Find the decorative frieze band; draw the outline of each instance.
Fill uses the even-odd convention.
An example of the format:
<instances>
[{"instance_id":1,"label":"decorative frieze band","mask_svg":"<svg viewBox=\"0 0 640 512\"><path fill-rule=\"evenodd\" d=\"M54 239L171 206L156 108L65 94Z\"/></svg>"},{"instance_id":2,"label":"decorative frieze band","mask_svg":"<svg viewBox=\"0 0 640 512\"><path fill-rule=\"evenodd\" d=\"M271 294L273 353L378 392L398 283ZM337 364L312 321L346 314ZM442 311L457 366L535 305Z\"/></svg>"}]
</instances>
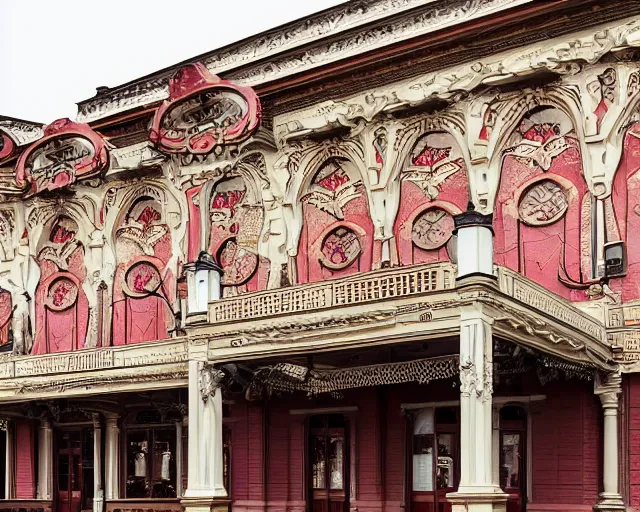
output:
<instances>
[{"instance_id":1,"label":"decorative frieze band","mask_svg":"<svg viewBox=\"0 0 640 512\"><path fill-rule=\"evenodd\" d=\"M187 340L181 339L168 342L154 342L153 347L148 344L110 348L88 349L81 351L34 357L30 356L14 357L7 356L4 361L0 361L0 379L8 379L56 375L110 369L142 367L164 364L184 362L188 361Z\"/></svg>"},{"instance_id":2,"label":"decorative frieze band","mask_svg":"<svg viewBox=\"0 0 640 512\"><path fill-rule=\"evenodd\" d=\"M203 59L205 65L213 74L228 71L223 77L242 85L253 86L305 71L343 59L480 18L517 6L529 3L534 0L462 0L448 1L442 0L427 2L416 0L370 0L344 4L329 11L265 34L260 34L249 40L213 53ZM88 122L167 98L170 71L145 81L140 81L79 103L78 121ZM279 58L274 56L306 44L304 48ZM338 38L329 41L325 39L350 29L355 29ZM371 22L376 22L360 30L356 29ZM241 66L243 70L230 71ZM383 20L394 17L392 22Z\"/></svg>"},{"instance_id":3,"label":"decorative frieze band","mask_svg":"<svg viewBox=\"0 0 640 512\"><path fill-rule=\"evenodd\" d=\"M570 303L554 295L516 273L504 268L500 268L500 287L503 292L517 300L534 308L574 328L579 331L599 340L605 340L605 326L597 320L582 312Z\"/></svg>"}]
</instances>

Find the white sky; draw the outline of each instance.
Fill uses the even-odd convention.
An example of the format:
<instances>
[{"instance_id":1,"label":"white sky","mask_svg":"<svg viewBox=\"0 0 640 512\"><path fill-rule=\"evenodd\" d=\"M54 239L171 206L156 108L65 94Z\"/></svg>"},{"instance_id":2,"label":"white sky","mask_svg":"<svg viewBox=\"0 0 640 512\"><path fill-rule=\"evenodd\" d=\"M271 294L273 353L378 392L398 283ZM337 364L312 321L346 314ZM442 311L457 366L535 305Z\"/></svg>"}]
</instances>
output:
<instances>
[{"instance_id":1,"label":"white sky","mask_svg":"<svg viewBox=\"0 0 640 512\"><path fill-rule=\"evenodd\" d=\"M47 123L62 117L76 118L76 103L93 96L97 86L116 86L184 60L343 2L334 0L120 0L0 0L0 115Z\"/></svg>"}]
</instances>

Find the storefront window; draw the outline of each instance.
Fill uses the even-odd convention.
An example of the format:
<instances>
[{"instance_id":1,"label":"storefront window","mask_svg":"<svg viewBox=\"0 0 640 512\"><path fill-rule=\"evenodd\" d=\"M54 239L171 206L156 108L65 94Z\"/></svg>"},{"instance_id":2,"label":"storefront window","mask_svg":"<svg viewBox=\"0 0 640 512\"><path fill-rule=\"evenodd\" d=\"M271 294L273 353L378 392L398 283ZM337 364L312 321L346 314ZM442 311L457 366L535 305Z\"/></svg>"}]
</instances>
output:
<instances>
[{"instance_id":1,"label":"storefront window","mask_svg":"<svg viewBox=\"0 0 640 512\"><path fill-rule=\"evenodd\" d=\"M310 435L309 444L311 465L310 469L313 505L312 512L320 512L344 510L348 501L348 488L347 437L346 420L341 414L326 415L310 417Z\"/></svg>"},{"instance_id":2,"label":"storefront window","mask_svg":"<svg viewBox=\"0 0 640 512\"><path fill-rule=\"evenodd\" d=\"M414 412L412 426L413 430L412 443L411 477L412 487L412 507L415 512L438 512L449 510L449 504L446 499L446 494L453 491L457 487L458 469L457 453L458 449L458 408L443 407L445 408L425 408Z\"/></svg>"},{"instance_id":3,"label":"storefront window","mask_svg":"<svg viewBox=\"0 0 640 512\"><path fill-rule=\"evenodd\" d=\"M414 421L413 454L413 491L433 491L434 440L435 426L434 408L428 408L419 412Z\"/></svg>"},{"instance_id":4,"label":"storefront window","mask_svg":"<svg viewBox=\"0 0 640 512\"><path fill-rule=\"evenodd\" d=\"M176 498L176 429L169 427L160 427L158 428L132 429L127 432L127 465L126 498Z\"/></svg>"}]
</instances>

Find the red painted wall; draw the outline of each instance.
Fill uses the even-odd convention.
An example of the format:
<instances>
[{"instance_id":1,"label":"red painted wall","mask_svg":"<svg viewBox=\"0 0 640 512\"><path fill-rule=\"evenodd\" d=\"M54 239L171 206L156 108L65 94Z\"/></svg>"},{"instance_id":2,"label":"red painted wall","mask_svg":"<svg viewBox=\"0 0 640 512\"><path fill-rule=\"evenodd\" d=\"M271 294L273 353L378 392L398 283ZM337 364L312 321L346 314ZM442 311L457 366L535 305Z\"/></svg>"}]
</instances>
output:
<instances>
[{"instance_id":1,"label":"red painted wall","mask_svg":"<svg viewBox=\"0 0 640 512\"><path fill-rule=\"evenodd\" d=\"M629 410L629 422L628 443L629 451L628 455L629 459L629 505L640 509L640 374L628 375L629 383L628 390L629 394L628 398Z\"/></svg>"},{"instance_id":2,"label":"red painted wall","mask_svg":"<svg viewBox=\"0 0 640 512\"><path fill-rule=\"evenodd\" d=\"M35 430L32 422L25 420L17 420L15 424L15 431L16 437L15 441L16 453L16 499L34 499L36 495L35 449Z\"/></svg>"},{"instance_id":3,"label":"red painted wall","mask_svg":"<svg viewBox=\"0 0 640 512\"><path fill-rule=\"evenodd\" d=\"M627 274L625 278L612 280L611 287L622 293L622 301L640 299L640 237L634 236L640 229L640 176L638 172L640 165L640 123L635 123L629 130L625 138L621 162L615 176L611 195L615 212L615 219L608 219L612 222L616 221L621 241L625 242L628 261L627 268Z\"/></svg>"},{"instance_id":4,"label":"red painted wall","mask_svg":"<svg viewBox=\"0 0 640 512\"><path fill-rule=\"evenodd\" d=\"M232 445L231 466L231 497L234 511L253 511L264 510L264 473L263 469L264 451L263 408L261 404L241 402L230 407L231 415L229 425L231 432Z\"/></svg>"},{"instance_id":5,"label":"red painted wall","mask_svg":"<svg viewBox=\"0 0 640 512\"><path fill-rule=\"evenodd\" d=\"M600 459L602 441L601 428L601 407L598 399L593 393L593 384L573 381L550 383L542 388L546 397L544 401L532 403L530 409L532 424L532 499L530 508L535 509L536 504L559 505L550 509L559 512L566 510L563 505L584 505L588 511L597 501L601 478Z\"/></svg>"}]
</instances>

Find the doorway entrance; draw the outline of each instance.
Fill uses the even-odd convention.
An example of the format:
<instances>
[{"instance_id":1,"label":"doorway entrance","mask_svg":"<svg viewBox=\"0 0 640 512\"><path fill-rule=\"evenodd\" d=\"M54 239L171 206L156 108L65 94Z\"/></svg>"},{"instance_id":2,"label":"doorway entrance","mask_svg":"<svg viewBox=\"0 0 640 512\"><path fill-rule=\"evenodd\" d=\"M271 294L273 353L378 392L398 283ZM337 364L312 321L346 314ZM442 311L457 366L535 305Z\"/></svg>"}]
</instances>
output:
<instances>
[{"instance_id":1,"label":"doorway entrance","mask_svg":"<svg viewBox=\"0 0 640 512\"><path fill-rule=\"evenodd\" d=\"M522 406L510 405L502 408L500 412L500 486L509 496L507 503L507 512L524 512L526 508L526 444L527 412Z\"/></svg>"},{"instance_id":2,"label":"doorway entrance","mask_svg":"<svg viewBox=\"0 0 640 512\"><path fill-rule=\"evenodd\" d=\"M56 465L56 491L57 509L61 512L79 512L93 510L94 481L93 440L93 428L88 427L56 432L56 452L57 456Z\"/></svg>"},{"instance_id":3,"label":"doorway entrance","mask_svg":"<svg viewBox=\"0 0 640 512\"><path fill-rule=\"evenodd\" d=\"M338 414L314 416L310 418L310 457L311 495L312 499L311 512L347 512L349 500L348 443L348 431L345 416Z\"/></svg>"}]
</instances>

